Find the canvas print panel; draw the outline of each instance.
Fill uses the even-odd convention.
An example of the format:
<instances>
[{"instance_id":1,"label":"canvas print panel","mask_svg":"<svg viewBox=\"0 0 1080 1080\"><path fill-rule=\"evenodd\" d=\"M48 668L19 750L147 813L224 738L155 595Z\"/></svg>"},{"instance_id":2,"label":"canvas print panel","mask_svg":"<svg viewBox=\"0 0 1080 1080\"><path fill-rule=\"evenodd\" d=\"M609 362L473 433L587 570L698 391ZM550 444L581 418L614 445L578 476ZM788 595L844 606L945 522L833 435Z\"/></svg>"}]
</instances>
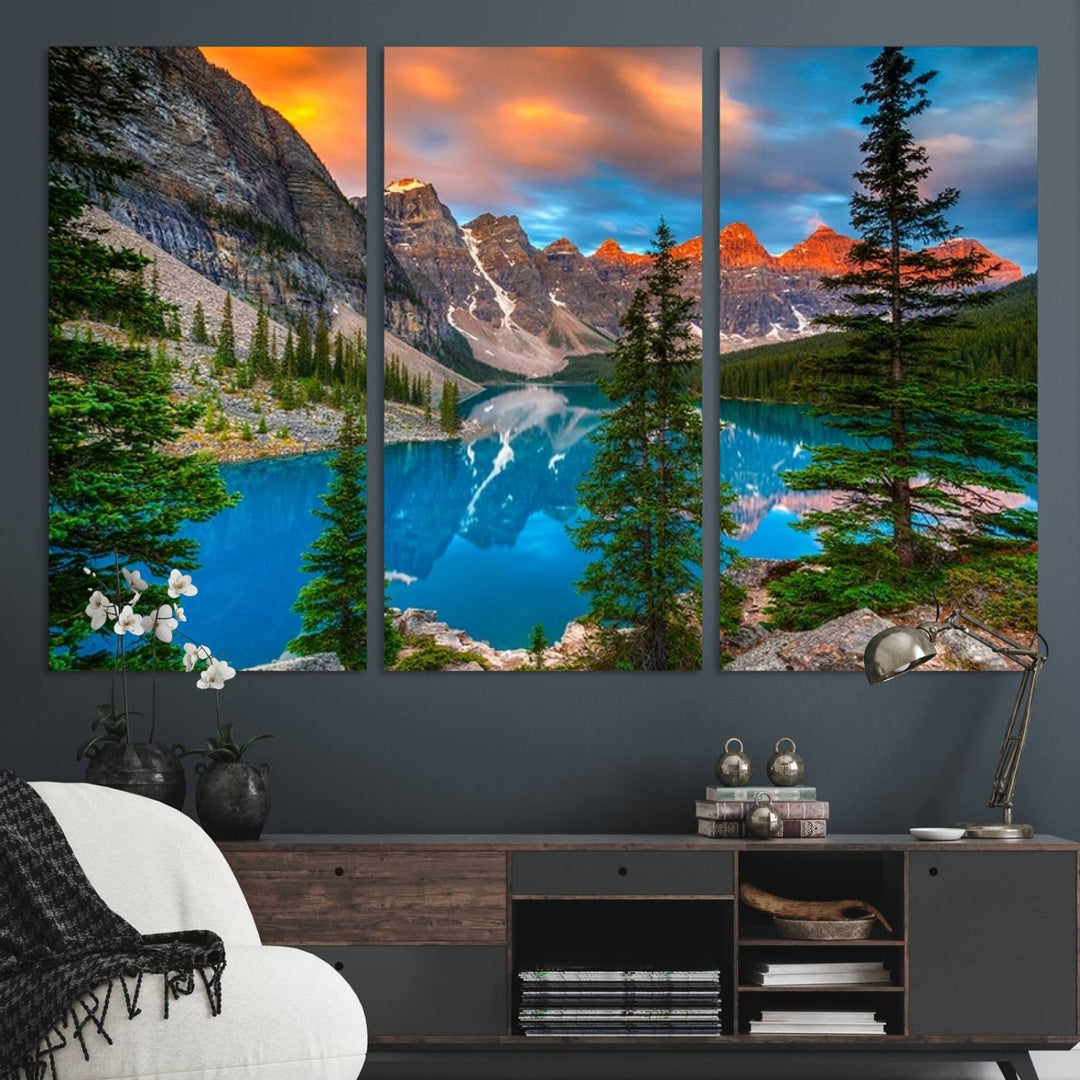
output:
<instances>
[{"instance_id":1,"label":"canvas print panel","mask_svg":"<svg viewBox=\"0 0 1080 1080\"><path fill-rule=\"evenodd\" d=\"M888 48L762 48L721 50L720 292L721 434L721 663L729 670L860 670L867 639L889 625L934 622L937 604L971 613L1020 642L1032 637L1037 615L1036 387L1037 383L1037 54L1030 48ZM1007 668L1011 663L952 632L938 637L938 656L919 670Z\"/></svg>"},{"instance_id":2,"label":"canvas print panel","mask_svg":"<svg viewBox=\"0 0 1080 1080\"><path fill-rule=\"evenodd\" d=\"M353 669L365 666L366 555L364 415L366 376L364 187L366 66L362 48L88 48L53 48L49 69L50 411L50 663L56 669L114 667L123 646L129 667L179 668L183 642L207 643L236 668ZM87 611L88 593L128 599L130 581L138 582L135 616L170 610L162 633L133 620L125 635L114 633L115 613ZM163 584L172 569L193 579L182 598Z\"/></svg>"},{"instance_id":3,"label":"canvas print panel","mask_svg":"<svg viewBox=\"0 0 1080 1080\"><path fill-rule=\"evenodd\" d=\"M674 669L700 666L700 50L688 48L392 48L386 54L385 558L388 581L388 666L399 670Z\"/></svg>"}]
</instances>

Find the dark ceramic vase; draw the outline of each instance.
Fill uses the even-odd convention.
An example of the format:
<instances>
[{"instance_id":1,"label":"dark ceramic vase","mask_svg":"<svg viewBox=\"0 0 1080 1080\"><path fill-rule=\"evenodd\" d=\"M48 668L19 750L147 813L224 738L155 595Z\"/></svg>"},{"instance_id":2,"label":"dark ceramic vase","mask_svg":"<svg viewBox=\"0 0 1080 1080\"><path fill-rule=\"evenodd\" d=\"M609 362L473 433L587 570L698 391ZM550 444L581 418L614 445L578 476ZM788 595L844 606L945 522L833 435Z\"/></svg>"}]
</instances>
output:
<instances>
[{"instance_id":1,"label":"dark ceramic vase","mask_svg":"<svg viewBox=\"0 0 1080 1080\"><path fill-rule=\"evenodd\" d=\"M199 819L206 832L215 840L253 840L258 838L266 822L270 810L269 765L244 762L203 762L196 766L198 777L195 794L196 808Z\"/></svg>"},{"instance_id":2,"label":"dark ceramic vase","mask_svg":"<svg viewBox=\"0 0 1080 1080\"><path fill-rule=\"evenodd\" d=\"M130 792L162 802L178 810L182 809L186 793L186 776L179 758L184 749L177 744L170 748L164 744L109 743L95 748L90 752L86 772L87 782Z\"/></svg>"}]
</instances>

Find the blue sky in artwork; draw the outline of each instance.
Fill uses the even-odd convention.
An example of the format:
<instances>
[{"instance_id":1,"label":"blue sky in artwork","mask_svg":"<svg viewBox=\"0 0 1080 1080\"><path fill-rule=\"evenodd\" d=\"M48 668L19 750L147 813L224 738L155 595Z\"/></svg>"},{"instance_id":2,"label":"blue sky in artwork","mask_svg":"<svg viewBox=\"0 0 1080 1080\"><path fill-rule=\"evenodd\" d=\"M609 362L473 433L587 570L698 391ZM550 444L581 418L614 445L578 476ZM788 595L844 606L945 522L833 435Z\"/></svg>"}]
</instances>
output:
<instances>
[{"instance_id":1,"label":"blue sky in artwork","mask_svg":"<svg viewBox=\"0 0 1080 1080\"><path fill-rule=\"evenodd\" d=\"M866 129L859 122L867 110L853 103L878 48L775 48L722 48L720 59L721 99L720 226L739 220L748 224L768 250L777 254L801 241L820 223L850 235L849 199L855 185L851 175L860 165L858 146ZM940 73L928 86L932 106L911 122L915 137L928 149L931 168L928 194L952 185L962 194L949 220L1000 256L1018 263L1027 274L1037 269L1037 49L1025 47L914 47L906 50L916 63L916 73L932 68Z\"/></svg>"},{"instance_id":2,"label":"blue sky in artwork","mask_svg":"<svg viewBox=\"0 0 1080 1080\"><path fill-rule=\"evenodd\" d=\"M537 248L565 236L589 254L610 236L628 251L645 251L662 214L680 242L701 234L701 51L696 48L517 48L391 48L386 50L385 181L414 177L431 183L462 225L480 213L515 214Z\"/></svg>"}]
</instances>

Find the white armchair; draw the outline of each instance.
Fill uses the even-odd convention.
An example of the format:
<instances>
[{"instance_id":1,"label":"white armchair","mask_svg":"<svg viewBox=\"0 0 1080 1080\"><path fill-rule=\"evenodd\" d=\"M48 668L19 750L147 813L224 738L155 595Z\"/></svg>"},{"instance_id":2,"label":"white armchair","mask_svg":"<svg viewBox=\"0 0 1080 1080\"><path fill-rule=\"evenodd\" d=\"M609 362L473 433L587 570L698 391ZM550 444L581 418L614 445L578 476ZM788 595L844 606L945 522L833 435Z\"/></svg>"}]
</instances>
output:
<instances>
[{"instance_id":1,"label":"white armchair","mask_svg":"<svg viewBox=\"0 0 1080 1080\"><path fill-rule=\"evenodd\" d=\"M63 1080L323 1080L356 1080L366 1057L367 1031L363 1009L347 982L327 963L299 949L263 946L246 901L223 855L195 822L163 804L96 785L39 782L32 785L52 810L90 881L108 905L143 933L196 929L211 929L223 937L226 953L221 1015L212 1018L205 994L196 993L171 1005L169 1019L163 1020L159 977L148 979L140 999L141 1014L128 1021L121 1006L106 1024L113 1046L88 1031L89 1062L75 1045L67 1047L56 1061Z\"/></svg>"}]
</instances>

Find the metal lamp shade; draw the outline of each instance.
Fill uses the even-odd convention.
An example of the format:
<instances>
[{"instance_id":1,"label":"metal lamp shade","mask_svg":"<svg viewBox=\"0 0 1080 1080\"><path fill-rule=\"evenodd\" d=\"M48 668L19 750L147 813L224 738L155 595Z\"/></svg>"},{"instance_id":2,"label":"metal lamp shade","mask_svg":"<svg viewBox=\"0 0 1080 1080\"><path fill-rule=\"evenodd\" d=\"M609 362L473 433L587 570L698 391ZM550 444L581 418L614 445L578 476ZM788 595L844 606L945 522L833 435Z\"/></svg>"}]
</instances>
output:
<instances>
[{"instance_id":1,"label":"metal lamp shade","mask_svg":"<svg viewBox=\"0 0 1080 1080\"><path fill-rule=\"evenodd\" d=\"M924 663L937 655L930 633L920 627L895 626L880 632L868 642L864 655L864 667L869 683L875 684L887 681Z\"/></svg>"}]
</instances>

